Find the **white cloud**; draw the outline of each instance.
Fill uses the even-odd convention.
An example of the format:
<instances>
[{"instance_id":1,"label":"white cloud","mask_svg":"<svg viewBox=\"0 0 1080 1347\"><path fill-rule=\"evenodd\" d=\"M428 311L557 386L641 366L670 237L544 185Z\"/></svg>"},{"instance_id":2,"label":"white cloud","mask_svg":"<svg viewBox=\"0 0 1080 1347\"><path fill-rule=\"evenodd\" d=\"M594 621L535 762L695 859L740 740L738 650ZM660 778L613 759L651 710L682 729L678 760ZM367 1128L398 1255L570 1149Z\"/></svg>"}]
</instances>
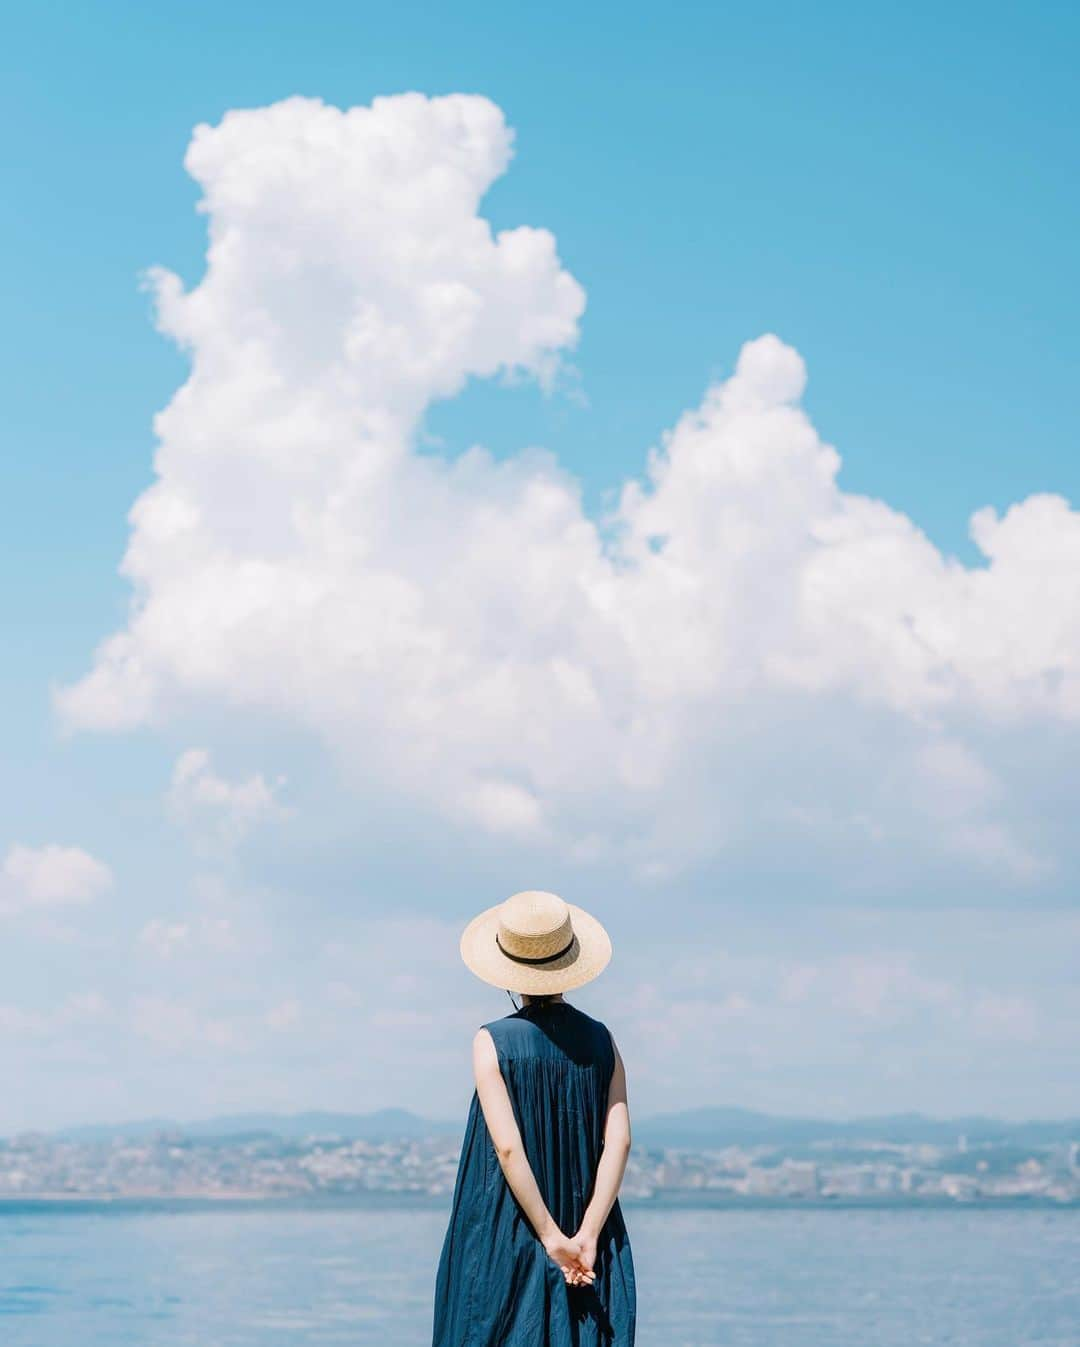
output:
<instances>
[{"instance_id":1,"label":"white cloud","mask_svg":"<svg viewBox=\"0 0 1080 1347\"><path fill-rule=\"evenodd\" d=\"M111 1020L113 1012L108 1000L98 991L69 994L57 1007L47 1010L32 1010L8 1004L0 1004L0 1033L20 1038L63 1035Z\"/></svg>"},{"instance_id":2,"label":"white cloud","mask_svg":"<svg viewBox=\"0 0 1080 1347\"><path fill-rule=\"evenodd\" d=\"M220 877L202 876L188 902L181 904L180 910L168 916L157 916L145 922L135 937L136 948L145 956L177 964L177 975L189 983L194 968L208 968L207 956L231 956L243 954L249 957L266 952L267 940L258 916L258 901L249 895L232 891ZM215 981L221 976L216 970L212 976Z\"/></svg>"},{"instance_id":3,"label":"white cloud","mask_svg":"<svg viewBox=\"0 0 1080 1347\"><path fill-rule=\"evenodd\" d=\"M37 848L14 843L6 853L0 872L0 913L89 903L112 888L113 876L108 866L80 848L50 844Z\"/></svg>"},{"instance_id":4,"label":"white cloud","mask_svg":"<svg viewBox=\"0 0 1080 1347\"><path fill-rule=\"evenodd\" d=\"M49 1031L50 1025L48 1017L40 1012L31 1011L15 1006L0 1004L0 1033L15 1036L21 1038L46 1035Z\"/></svg>"},{"instance_id":5,"label":"white cloud","mask_svg":"<svg viewBox=\"0 0 1080 1347\"><path fill-rule=\"evenodd\" d=\"M452 462L414 451L426 409L473 377L520 371L547 381L576 338L584 297L543 229L493 232L478 210L485 189L508 165L512 140L499 111L483 98L404 96L343 112L300 98L197 129L185 162L201 186L211 234L205 278L191 291L160 269L154 276L159 328L190 353L192 374L157 420L156 483L136 501L123 569L136 591L130 624L103 643L87 676L58 697L69 724L102 729L165 721L182 707L253 708L314 731L364 779L489 832L569 847L578 858L628 857L638 874L658 876L796 818L821 838L929 850L1031 882L1052 871L999 783L1009 759L987 726L1080 721L1080 516L1053 494L973 515L971 530L986 564L970 568L942 555L906 515L838 486L839 459L799 406L807 375L800 355L771 334L744 345L734 371L678 422L602 526L584 514L578 484L540 451L498 463L478 447ZM261 797L251 782L230 787L188 754L184 780L233 813Z\"/></svg>"},{"instance_id":6,"label":"white cloud","mask_svg":"<svg viewBox=\"0 0 1080 1347\"><path fill-rule=\"evenodd\" d=\"M945 841L960 855L970 857L987 872L1004 873L1021 885L1032 885L1054 872L1055 864L1051 858L1039 855L1016 840L1006 822L975 820L946 833Z\"/></svg>"},{"instance_id":7,"label":"white cloud","mask_svg":"<svg viewBox=\"0 0 1080 1347\"><path fill-rule=\"evenodd\" d=\"M511 781L486 781L478 784L461 802L461 808L492 832L526 836L536 833L542 827L542 806L533 793Z\"/></svg>"},{"instance_id":8,"label":"white cloud","mask_svg":"<svg viewBox=\"0 0 1080 1347\"><path fill-rule=\"evenodd\" d=\"M242 1037L236 1025L221 1017L206 1014L198 1007L162 996L148 995L136 997L131 1009L131 1023L135 1033L163 1047L173 1049L196 1047L205 1045L217 1049L234 1048L242 1045Z\"/></svg>"},{"instance_id":9,"label":"white cloud","mask_svg":"<svg viewBox=\"0 0 1080 1347\"><path fill-rule=\"evenodd\" d=\"M140 945L157 956L163 958L171 958L177 953L188 948L191 941L191 929L188 923L179 921L171 922L156 918L146 924L139 933L138 940Z\"/></svg>"},{"instance_id":10,"label":"white cloud","mask_svg":"<svg viewBox=\"0 0 1080 1347\"><path fill-rule=\"evenodd\" d=\"M830 977L832 1003L841 1009L872 1020L889 1019L896 1016L906 1017L927 1007L947 1007L958 997L957 989L947 980L926 976L912 969L908 960L902 956L890 955L883 957L861 956L840 961Z\"/></svg>"},{"instance_id":11,"label":"white cloud","mask_svg":"<svg viewBox=\"0 0 1080 1347\"><path fill-rule=\"evenodd\" d=\"M293 1028L298 1024L301 1017L302 1009L299 1001L294 998L288 998L276 1004L268 1009L264 1017L266 1025L271 1029L277 1031L285 1031Z\"/></svg>"},{"instance_id":12,"label":"white cloud","mask_svg":"<svg viewBox=\"0 0 1080 1347\"><path fill-rule=\"evenodd\" d=\"M283 778L269 784L260 772L240 781L230 781L215 773L208 750L193 748L180 755L173 769L168 798L170 809L177 818L197 826L209 826L219 839L226 842L237 842L256 824L268 815L280 810L275 794L283 783Z\"/></svg>"},{"instance_id":13,"label":"white cloud","mask_svg":"<svg viewBox=\"0 0 1080 1347\"><path fill-rule=\"evenodd\" d=\"M976 1032L996 1042L1009 1041L1025 1043L1035 1040L1039 1030L1039 1017L1037 1008L1030 999L1017 995L989 994L979 999L971 1011Z\"/></svg>"}]
</instances>

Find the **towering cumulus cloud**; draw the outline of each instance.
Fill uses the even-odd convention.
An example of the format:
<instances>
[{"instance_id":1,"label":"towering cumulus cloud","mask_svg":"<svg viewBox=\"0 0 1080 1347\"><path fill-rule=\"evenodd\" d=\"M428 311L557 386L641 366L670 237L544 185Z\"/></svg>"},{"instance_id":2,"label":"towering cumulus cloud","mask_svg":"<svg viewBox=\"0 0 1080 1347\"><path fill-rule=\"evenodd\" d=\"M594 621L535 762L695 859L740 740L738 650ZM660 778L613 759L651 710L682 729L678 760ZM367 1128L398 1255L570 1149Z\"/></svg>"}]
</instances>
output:
<instances>
[{"instance_id":1,"label":"towering cumulus cloud","mask_svg":"<svg viewBox=\"0 0 1080 1347\"><path fill-rule=\"evenodd\" d=\"M75 726L110 730L158 721L201 704L257 707L316 733L402 797L513 838L556 839L583 860L617 855L658 874L676 857L705 859L762 833L898 843L929 830L942 853L1033 883L1054 870L1053 844L1014 807L1008 770L1021 730L1080 720L1080 518L1061 498L1041 495L971 522L986 564L969 569L942 556L905 515L837 487L838 458L798 406L806 378L801 356L770 334L744 346L733 373L679 421L602 525L584 514L577 484L537 451L500 463L478 448L450 461L414 449L426 408L476 378L514 371L547 381L576 339L585 299L545 230L523 227L495 234L478 211L485 190L509 165L512 138L498 109L482 98L405 95L344 112L304 98L226 116L218 127L199 127L186 157L210 224L206 274L190 292L168 271L153 273L159 327L190 354L191 376L157 419L156 481L135 504L123 570L136 592L128 628L104 641L86 678L59 694L60 713Z\"/></svg>"}]
</instances>

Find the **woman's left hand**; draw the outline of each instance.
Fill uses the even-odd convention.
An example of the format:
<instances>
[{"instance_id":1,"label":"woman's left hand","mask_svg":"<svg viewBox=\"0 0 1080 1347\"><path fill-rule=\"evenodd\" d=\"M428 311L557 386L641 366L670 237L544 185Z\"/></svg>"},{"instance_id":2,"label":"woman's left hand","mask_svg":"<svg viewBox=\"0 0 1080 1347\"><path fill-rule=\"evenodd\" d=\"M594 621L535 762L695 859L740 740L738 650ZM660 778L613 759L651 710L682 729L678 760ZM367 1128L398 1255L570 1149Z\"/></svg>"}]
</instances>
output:
<instances>
[{"instance_id":1,"label":"woman's left hand","mask_svg":"<svg viewBox=\"0 0 1080 1347\"><path fill-rule=\"evenodd\" d=\"M582 1262L582 1247L579 1239L566 1236L561 1230L556 1229L542 1241L547 1254L560 1268L568 1284L573 1285L588 1285L594 1280L594 1272Z\"/></svg>"}]
</instances>

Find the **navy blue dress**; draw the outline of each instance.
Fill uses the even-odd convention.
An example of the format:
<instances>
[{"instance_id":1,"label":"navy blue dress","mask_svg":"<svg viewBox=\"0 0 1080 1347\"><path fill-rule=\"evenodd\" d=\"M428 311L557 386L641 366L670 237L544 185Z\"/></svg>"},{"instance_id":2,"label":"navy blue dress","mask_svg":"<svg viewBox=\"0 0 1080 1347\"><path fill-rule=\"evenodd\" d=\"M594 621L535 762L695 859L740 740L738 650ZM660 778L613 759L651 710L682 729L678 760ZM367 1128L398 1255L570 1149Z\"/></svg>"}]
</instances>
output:
<instances>
[{"instance_id":1,"label":"navy blue dress","mask_svg":"<svg viewBox=\"0 0 1080 1347\"><path fill-rule=\"evenodd\" d=\"M619 1203L615 1202L598 1242L596 1280L588 1287L568 1286L559 1267L549 1258L504 1178L475 1091L470 1106L449 1222L436 1279L433 1347L633 1347L637 1301L631 1250ZM488 1025L530 1165L549 1211L565 1234L576 1233L590 1197L602 1148L609 1085L614 1065L614 1051L607 1027L566 1002L533 1004Z\"/></svg>"}]
</instances>

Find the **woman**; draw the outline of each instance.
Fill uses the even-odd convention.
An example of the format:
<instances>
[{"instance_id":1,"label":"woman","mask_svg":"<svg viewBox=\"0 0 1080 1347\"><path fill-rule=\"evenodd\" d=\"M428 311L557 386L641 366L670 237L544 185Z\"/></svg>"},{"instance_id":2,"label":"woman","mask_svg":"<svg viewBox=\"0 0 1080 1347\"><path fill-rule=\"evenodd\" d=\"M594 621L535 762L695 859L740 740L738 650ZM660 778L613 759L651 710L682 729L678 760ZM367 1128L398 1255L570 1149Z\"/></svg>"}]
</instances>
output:
<instances>
[{"instance_id":1,"label":"woman","mask_svg":"<svg viewBox=\"0 0 1080 1347\"><path fill-rule=\"evenodd\" d=\"M463 933L460 952L468 968L487 983L522 994L521 1008L480 1028L472 1045L476 1087L469 1112L449 1222L437 1276L433 1347L633 1347L636 1303L631 1249L617 1198L631 1144L624 1066L607 1027L565 1002L562 993L585 984L604 970L612 950L606 931L595 918L551 893L523 892L475 917Z\"/></svg>"}]
</instances>

